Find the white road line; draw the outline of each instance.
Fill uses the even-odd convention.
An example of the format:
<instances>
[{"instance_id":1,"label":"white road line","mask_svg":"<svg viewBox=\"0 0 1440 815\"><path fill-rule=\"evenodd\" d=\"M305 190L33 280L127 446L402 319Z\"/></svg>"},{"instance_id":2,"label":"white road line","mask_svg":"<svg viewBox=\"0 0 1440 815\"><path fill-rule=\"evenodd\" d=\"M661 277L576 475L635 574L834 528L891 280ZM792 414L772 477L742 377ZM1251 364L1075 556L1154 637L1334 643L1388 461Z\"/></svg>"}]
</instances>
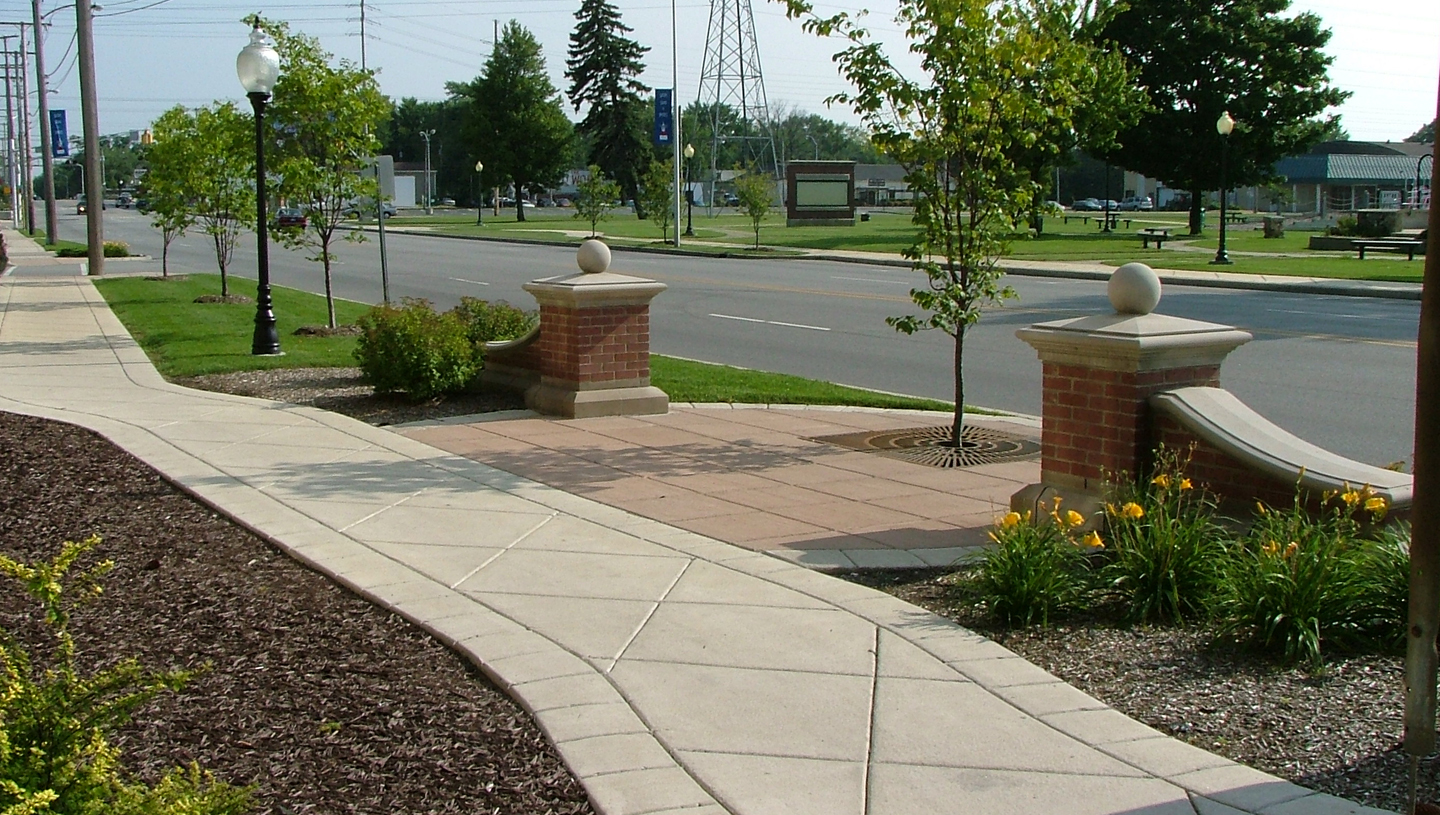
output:
<instances>
[{"instance_id":1,"label":"white road line","mask_svg":"<svg viewBox=\"0 0 1440 815\"><path fill-rule=\"evenodd\" d=\"M836 276L832 276L831 279L838 280L879 283L886 284L906 285L905 281L889 280L883 280L864 278Z\"/></svg>"},{"instance_id":2,"label":"white road line","mask_svg":"<svg viewBox=\"0 0 1440 815\"><path fill-rule=\"evenodd\" d=\"M810 325L760 319L713 313L708 316L717 318L755 323L759 323L785 327L789 327L827 332L831 330L830 328Z\"/></svg>"},{"instance_id":3,"label":"white road line","mask_svg":"<svg viewBox=\"0 0 1440 815\"><path fill-rule=\"evenodd\" d=\"M1340 319L1359 319L1382 320L1390 320L1395 319L1391 316L1383 315L1339 314L1299 310L1267 309L1271 313L1282 313L1316 317L1328 317Z\"/></svg>"},{"instance_id":4,"label":"white road line","mask_svg":"<svg viewBox=\"0 0 1440 815\"><path fill-rule=\"evenodd\" d=\"M471 280L453 277L447 278L452 281L469 283L477 285L487 286L491 284L487 282Z\"/></svg>"}]
</instances>

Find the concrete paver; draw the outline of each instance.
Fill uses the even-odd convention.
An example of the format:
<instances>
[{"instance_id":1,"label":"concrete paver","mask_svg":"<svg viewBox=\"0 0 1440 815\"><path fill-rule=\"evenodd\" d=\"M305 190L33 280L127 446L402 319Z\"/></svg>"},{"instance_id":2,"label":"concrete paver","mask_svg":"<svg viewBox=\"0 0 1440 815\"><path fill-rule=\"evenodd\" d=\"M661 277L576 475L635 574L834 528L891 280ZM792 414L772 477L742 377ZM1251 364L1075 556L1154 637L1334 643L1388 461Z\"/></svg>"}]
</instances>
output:
<instances>
[{"instance_id":1,"label":"concrete paver","mask_svg":"<svg viewBox=\"0 0 1440 815\"><path fill-rule=\"evenodd\" d=\"M775 551L779 558L659 522L561 490L525 470L526 460L589 462L594 468L568 479L577 490L590 478L660 482L703 474L748 476L690 483L729 486L722 500L765 491L750 479L782 484L772 471L807 469L809 484L834 484L866 477L856 455L822 452L793 435L915 425L916 415L679 407L666 417L563 423L525 418L390 431L315 410L174 387L159 377L85 279L28 273L0 279L0 409L79 423L102 433L200 498L346 586L417 623L470 660L532 712L603 815L826 813L1197 813L1361 810L1166 738L1135 724L994 643L893 597L806 569L785 556L844 559L963 555L966 551L938 520L914 517L933 545ZM906 494L895 482L979 500L987 488L1005 494L1029 472L1013 466L968 480L964 473L933 471L911 480L885 476L884 500ZM738 502L741 512L774 510ZM810 500L801 484L789 497ZM449 453L426 442L455 443Z\"/></svg>"}]
</instances>

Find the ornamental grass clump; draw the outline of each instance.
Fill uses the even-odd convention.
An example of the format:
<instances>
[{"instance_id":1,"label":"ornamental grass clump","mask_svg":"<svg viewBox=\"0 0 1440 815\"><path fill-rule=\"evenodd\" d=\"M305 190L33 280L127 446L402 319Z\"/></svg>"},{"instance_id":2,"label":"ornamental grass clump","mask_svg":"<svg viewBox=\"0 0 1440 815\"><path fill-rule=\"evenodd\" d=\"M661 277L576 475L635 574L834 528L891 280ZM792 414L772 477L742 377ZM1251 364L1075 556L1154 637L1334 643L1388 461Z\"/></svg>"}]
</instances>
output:
<instances>
[{"instance_id":1,"label":"ornamental grass clump","mask_svg":"<svg viewBox=\"0 0 1440 815\"><path fill-rule=\"evenodd\" d=\"M1104 591L1119 601L1126 621L1177 624L1204 618L1214 593L1225 554L1224 532L1215 521L1215 500L1203 487L1197 488L1185 474L1191 454L1162 447L1158 452L1150 480L1111 488L1111 501L1106 504L1106 552L1099 576Z\"/></svg>"},{"instance_id":2,"label":"ornamental grass clump","mask_svg":"<svg viewBox=\"0 0 1440 815\"><path fill-rule=\"evenodd\" d=\"M454 312L436 313L427 299L405 298L400 307L385 305L376 306L356 321L362 331L354 352L364 380L375 388L377 393L403 392L417 401L463 390L472 380L479 369L478 357L470 339L468 323Z\"/></svg>"},{"instance_id":3,"label":"ornamental grass clump","mask_svg":"<svg viewBox=\"0 0 1440 815\"><path fill-rule=\"evenodd\" d=\"M0 555L0 573L17 581L37 603L52 643L38 663L10 632L0 630L0 813L7 815L100 815L237 815L249 809L250 790L218 782L196 765L168 772L153 786L129 779L120 762L120 751L108 739L138 709L163 692L180 690L193 674L182 671L151 672L132 659L85 675L77 665L75 643L69 627L71 611L78 602L100 595L97 579L112 567L108 561L74 577L68 573L77 560L100 543L97 536L80 543L66 542L52 562L27 565Z\"/></svg>"},{"instance_id":4,"label":"ornamental grass clump","mask_svg":"<svg viewBox=\"0 0 1440 815\"><path fill-rule=\"evenodd\" d=\"M1309 512L1300 493L1288 509L1279 510L1257 503L1257 515L1248 533L1232 545L1221 584L1217 609L1222 633L1241 637L1264 649L1278 652L1289 662L1306 662L1314 669L1322 668L1324 651L1359 649L1402 636L1405 611L1400 575L1408 575L1408 545L1402 545L1398 532L1367 538L1363 535L1369 524L1382 520L1388 508L1384 499L1366 488L1348 489L1322 497L1322 512Z\"/></svg>"},{"instance_id":5,"label":"ornamental grass clump","mask_svg":"<svg viewBox=\"0 0 1440 815\"><path fill-rule=\"evenodd\" d=\"M1087 553L1101 545L1094 532L1081 536L1076 530L1086 522L1082 515L1072 510L1062 513L1058 497L1048 515L1037 518L1012 512L1003 517L989 534L995 545L985 551L975 585L991 613L1002 622L1019 625L1048 624L1051 617L1075 609L1086 596L1090 580Z\"/></svg>"}]
</instances>

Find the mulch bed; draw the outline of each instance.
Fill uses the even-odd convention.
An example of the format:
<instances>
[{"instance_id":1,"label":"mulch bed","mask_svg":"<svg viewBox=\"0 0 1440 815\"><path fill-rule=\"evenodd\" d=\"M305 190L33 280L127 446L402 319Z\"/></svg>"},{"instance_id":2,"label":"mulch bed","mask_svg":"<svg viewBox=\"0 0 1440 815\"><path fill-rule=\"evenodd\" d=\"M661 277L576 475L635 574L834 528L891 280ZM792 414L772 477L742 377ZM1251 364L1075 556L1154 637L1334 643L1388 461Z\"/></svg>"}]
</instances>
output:
<instances>
[{"instance_id":1,"label":"mulch bed","mask_svg":"<svg viewBox=\"0 0 1440 815\"><path fill-rule=\"evenodd\" d=\"M1403 706L1403 657L1379 655L1330 655L1320 676L1280 664L1231 642L1220 640L1204 629L1117 625L1102 614L1093 619L1062 620L1045 627L1010 629L998 624L956 592L950 570L920 570L899 572L854 572L842 577L880 589L953 620L992 639L1072 685L1153 728L1220 755L1302 785L1374 807L1403 811L1408 790L1408 757L1400 748ZM1440 762L1434 755L1420 764L1420 801L1440 801Z\"/></svg>"},{"instance_id":2,"label":"mulch bed","mask_svg":"<svg viewBox=\"0 0 1440 815\"><path fill-rule=\"evenodd\" d=\"M74 625L83 665L104 665L132 655L151 668L208 668L180 694L161 696L116 738L128 767L152 782L165 769L194 760L231 783L256 785L254 812L281 815L305 813L513 813L517 815L592 813L584 794L527 714L472 667L417 628L340 589L171 486L148 467L95 434L73 426L0 412L0 552L28 563L53 557L62 542L99 534L104 540L91 559L113 559L116 568L104 580L105 595L76 614ZM33 643L39 633L33 607L16 584L0 584L0 626Z\"/></svg>"}]
</instances>

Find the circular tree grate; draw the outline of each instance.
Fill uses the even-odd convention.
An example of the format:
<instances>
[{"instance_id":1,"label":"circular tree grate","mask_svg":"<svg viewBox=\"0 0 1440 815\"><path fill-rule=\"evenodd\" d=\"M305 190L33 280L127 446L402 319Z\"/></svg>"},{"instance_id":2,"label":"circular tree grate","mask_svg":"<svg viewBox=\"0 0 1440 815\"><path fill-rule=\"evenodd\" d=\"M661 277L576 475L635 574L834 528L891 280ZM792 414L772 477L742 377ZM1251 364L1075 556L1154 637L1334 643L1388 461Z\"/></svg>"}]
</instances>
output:
<instances>
[{"instance_id":1,"label":"circular tree grate","mask_svg":"<svg viewBox=\"0 0 1440 815\"><path fill-rule=\"evenodd\" d=\"M874 452L925 465L944 468L959 468L1034 458L1040 451L1039 442L999 430L967 424L962 430L960 447L952 443L952 428L948 426L914 428L876 433L870 432L815 438L814 441L830 443L865 452Z\"/></svg>"}]
</instances>

